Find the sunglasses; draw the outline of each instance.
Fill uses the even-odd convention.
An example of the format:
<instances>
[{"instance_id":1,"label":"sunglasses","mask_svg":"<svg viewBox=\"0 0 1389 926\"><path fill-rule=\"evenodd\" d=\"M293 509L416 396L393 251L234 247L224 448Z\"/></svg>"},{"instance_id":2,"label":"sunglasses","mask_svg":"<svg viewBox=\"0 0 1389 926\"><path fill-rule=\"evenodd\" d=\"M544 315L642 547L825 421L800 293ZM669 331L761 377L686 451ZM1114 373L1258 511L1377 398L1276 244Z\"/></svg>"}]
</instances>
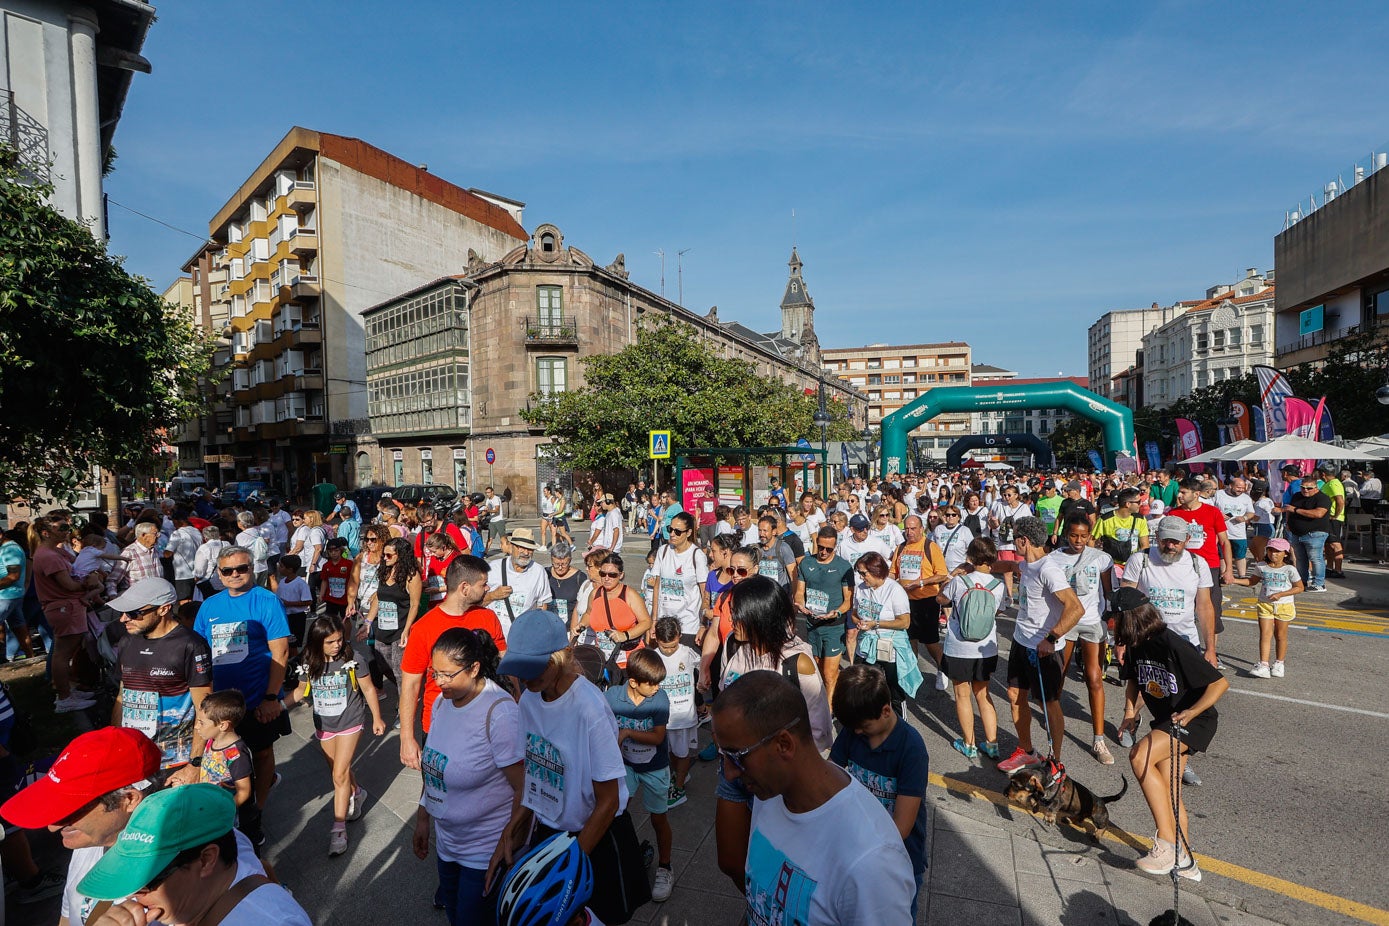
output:
<instances>
[{"instance_id":1,"label":"sunglasses","mask_svg":"<svg viewBox=\"0 0 1389 926\"><path fill-rule=\"evenodd\" d=\"M158 611L160 606L150 606L133 612L129 612L122 615L122 619L138 619Z\"/></svg>"},{"instance_id":2,"label":"sunglasses","mask_svg":"<svg viewBox=\"0 0 1389 926\"><path fill-rule=\"evenodd\" d=\"M368 536L363 539L365 543L375 543L379 542L380 538L372 536Z\"/></svg>"},{"instance_id":3,"label":"sunglasses","mask_svg":"<svg viewBox=\"0 0 1389 926\"><path fill-rule=\"evenodd\" d=\"M750 754L766 745L782 732L786 732L800 722L800 718L796 718L789 723L779 728L745 749L734 751L720 748L718 753L741 772L746 771L745 762Z\"/></svg>"},{"instance_id":4,"label":"sunglasses","mask_svg":"<svg viewBox=\"0 0 1389 926\"><path fill-rule=\"evenodd\" d=\"M818 551L828 553L832 553L836 551L836 546L832 545L817 545Z\"/></svg>"},{"instance_id":5,"label":"sunglasses","mask_svg":"<svg viewBox=\"0 0 1389 926\"><path fill-rule=\"evenodd\" d=\"M733 575L740 577L746 577L750 575L755 574L756 570L745 567L731 566L730 570Z\"/></svg>"},{"instance_id":6,"label":"sunglasses","mask_svg":"<svg viewBox=\"0 0 1389 926\"><path fill-rule=\"evenodd\" d=\"M601 571L600 569L599 576L603 578L621 578L624 573L617 572Z\"/></svg>"},{"instance_id":7,"label":"sunglasses","mask_svg":"<svg viewBox=\"0 0 1389 926\"><path fill-rule=\"evenodd\" d=\"M671 528L669 532L672 536L677 536L687 534L691 532L687 529L683 529Z\"/></svg>"},{"instance_id":8,"label":"sunglasses","mask_svg":"<svg viewBox=\"0 0 1389 926\"><path fill-rule=\"evenodd\" d=\"M161 885L179 869L185 867L187 863L175 860L168 865L151 879L142 890L135 893L151 892L158 889Z\"/></svg>"},{"instance_id":9,"label":"sunglasses","mask_svg":"<svg viewBox=\"0 0 1389 926\"><path fill-rule=\"evenodd\" d=\"M222 576L245 575L251 572L252 568L251 564L240 564L240 565L225 567L219 567L218 571Z\"/></svg>"}]
</instances>

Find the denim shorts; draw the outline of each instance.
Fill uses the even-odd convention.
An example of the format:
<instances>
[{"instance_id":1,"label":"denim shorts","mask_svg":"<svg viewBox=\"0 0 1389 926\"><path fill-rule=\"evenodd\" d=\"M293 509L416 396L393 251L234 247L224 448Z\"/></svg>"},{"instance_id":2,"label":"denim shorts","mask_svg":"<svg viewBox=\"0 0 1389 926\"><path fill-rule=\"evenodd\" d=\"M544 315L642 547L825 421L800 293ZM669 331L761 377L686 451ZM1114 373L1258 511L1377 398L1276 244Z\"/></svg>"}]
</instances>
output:
<instances>
[{"instance_id":1,"label":"denim shorts","mask_svg":"<svg viewBox=\"0 0 1389 926\"><path fill-rule=\"evenodd\" d=\"M17 631L27 628L27 624L24 614L24 599L20 597L9 599L0 599L0 619L12 630Z\"/></svg>"}]
</instances>

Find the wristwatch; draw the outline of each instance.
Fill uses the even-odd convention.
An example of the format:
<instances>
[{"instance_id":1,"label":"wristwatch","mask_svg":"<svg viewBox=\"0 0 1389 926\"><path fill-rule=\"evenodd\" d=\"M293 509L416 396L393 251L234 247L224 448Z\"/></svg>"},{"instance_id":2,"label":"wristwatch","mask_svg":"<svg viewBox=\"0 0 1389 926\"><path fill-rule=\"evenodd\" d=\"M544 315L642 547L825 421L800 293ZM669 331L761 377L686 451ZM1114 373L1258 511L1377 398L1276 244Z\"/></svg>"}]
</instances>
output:
<instances>
[{"instance_id":1,"label":"wristwatch","mask_svg":"<svg viewBox=\"0 0 1389 926\"><path fill-rule=\"evenodd\" d=\"M203 756L197 756L192 758L191 758L188 764L192 767L199 768L203 765Z\"/></svg>"},{"instance_id":2,"label":"wristwatch","mask_svg":"<svg viewBox=\"0 0 1389 926\"><path fill-rule=\"evenodd\" d=\"M264 695L266 699L272 699L278 701L283 701L283 694L279 691L275 691L273 692L268 692Z\"/></svg>"},{"instance_id":3,"label":"wristwatch","mask_svg":"<svg viewBox=\"0 0 1389 926\"><path fill-rule=\"evenodd\" d=\"M1060 642L1059 638L1052 632L1048 632L1045 637L1046 641L1050 643L1054 646Z\"/></svg>"}]
</instances>

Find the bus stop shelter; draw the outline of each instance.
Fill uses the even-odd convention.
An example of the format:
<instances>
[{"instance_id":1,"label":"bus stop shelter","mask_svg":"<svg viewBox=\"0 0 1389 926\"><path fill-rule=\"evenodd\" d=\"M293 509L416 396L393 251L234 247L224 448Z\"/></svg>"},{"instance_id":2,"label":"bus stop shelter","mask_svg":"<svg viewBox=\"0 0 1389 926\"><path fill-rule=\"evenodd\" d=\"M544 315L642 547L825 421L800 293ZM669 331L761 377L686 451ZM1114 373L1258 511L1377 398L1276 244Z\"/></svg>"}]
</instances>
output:
<instances>
[{"instance_id":1,"label":"bus stop shelter","mask_svg":"<svg viewBox=\"0 0 1389 926\"><path fill-rule=\"evenodd\" d=\"M696 517L700 524L710 523L714 509L720 502L720 487L727 489L734 485L732 475L726 471L736 466L741 471L736 484L744 504L752 508L755 487L753 459L771 460L765 466L779 472L782 487L792 485L796 469L800 470L802 486L809 488L811 484L811 463L815 463L819 471L821 495L827 495L828 465L828 452L818 447L789 447L707 448L682 448L674 450L676 485L684 508Z\"/></svg>"}]
</instances>

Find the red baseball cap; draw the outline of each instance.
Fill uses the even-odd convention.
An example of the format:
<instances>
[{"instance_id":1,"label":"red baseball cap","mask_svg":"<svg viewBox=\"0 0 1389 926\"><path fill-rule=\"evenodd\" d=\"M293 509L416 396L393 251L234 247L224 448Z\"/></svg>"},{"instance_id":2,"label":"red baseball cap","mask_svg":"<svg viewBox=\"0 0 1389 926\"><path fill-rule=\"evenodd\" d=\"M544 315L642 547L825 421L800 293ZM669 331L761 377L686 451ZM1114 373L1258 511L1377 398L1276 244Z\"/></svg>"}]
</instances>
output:
<instances>
[{"instance_id":1,"label":"red baseball cap","mask_svg":"<svg viewBox=\"0 0 1389 926\"><path fill-rule=\"evenodd\" d=\"M60 754L44 777L30 785L0 806L0 816L21 828L42 829L66 818L101 796L156 776L160 770L161 752L149 737L138 730L120 727L107 727L80 735Z\"/></svg>"}]
</instances>

